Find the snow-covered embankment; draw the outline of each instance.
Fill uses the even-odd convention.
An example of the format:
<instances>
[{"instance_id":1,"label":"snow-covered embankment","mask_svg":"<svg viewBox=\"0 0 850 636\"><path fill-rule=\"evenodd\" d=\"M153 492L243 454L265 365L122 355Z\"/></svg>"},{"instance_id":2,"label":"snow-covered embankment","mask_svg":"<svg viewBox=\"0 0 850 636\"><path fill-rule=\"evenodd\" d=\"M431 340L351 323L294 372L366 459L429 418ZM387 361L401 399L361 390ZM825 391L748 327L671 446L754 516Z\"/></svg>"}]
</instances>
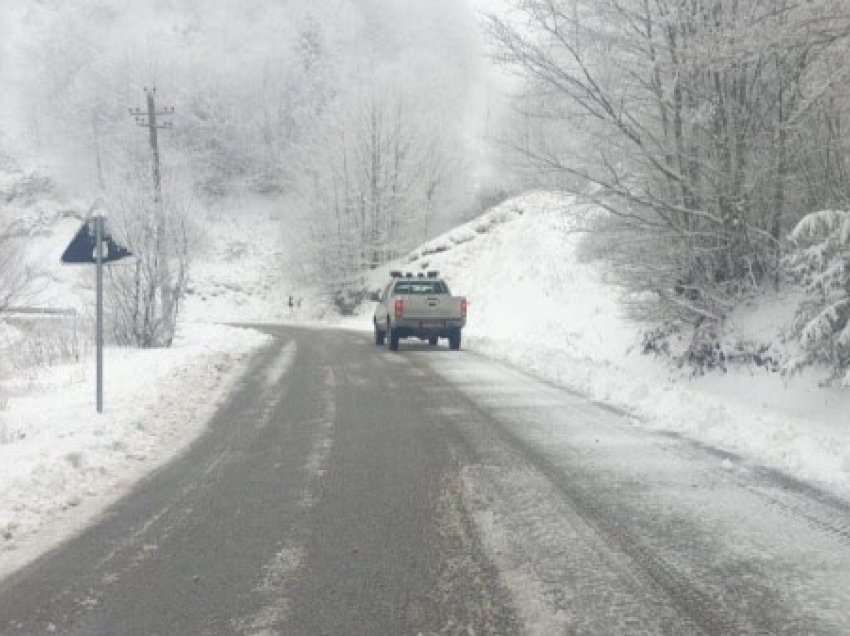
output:
<instances>
[{"instance_id":1,"label":"snow-covered embankment","mask_svg":"<svg viewBox=\"0 0 850 636\"><path fill-rule=\"evenodd\" d=\"M818 483L845 497L850 493L850 390L818 386L824 374L814 370L789 379L761 368L732 366L727 373L714 372L694 378L688 369L676 369L669 360L641 354L642 333L651 325L639 325L626 317L618 288L606 282L606 264L582 261L580 248L585 217L592 210L562 195L540 192L513 198L472 221L421 246L408 257L375 274L369 284L378 289L391 269L442 271L455 293L468 295L470 316L464 347L507 362L601 402L616 405L632 415L636 425L677 433L742 456L745 461L736 469L745 470L748 461L777 468L802 479ZM727 321L725 337L732 341L759 342L782 348L781 334L793 315L793 291L739 308ZM368 329L371 307L360 318L360 326Z\"/></svg>"}]
</instances>

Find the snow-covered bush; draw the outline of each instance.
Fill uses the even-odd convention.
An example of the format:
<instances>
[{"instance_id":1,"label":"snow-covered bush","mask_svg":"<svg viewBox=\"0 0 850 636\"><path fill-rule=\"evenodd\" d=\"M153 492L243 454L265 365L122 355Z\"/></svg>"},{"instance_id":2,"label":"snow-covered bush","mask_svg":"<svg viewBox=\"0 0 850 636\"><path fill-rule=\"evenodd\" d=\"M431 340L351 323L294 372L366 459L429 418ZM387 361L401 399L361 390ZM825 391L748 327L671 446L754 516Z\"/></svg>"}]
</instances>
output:
<instances>
[{"instance_id":1,"label":"snow-covered bush","mask_svg":"<svg viewBox=\"0 0 850 636\"><path fill-rule=\"evenodd\" d=\"M22 377L28 377L35 374L41 369L71 362L76 362L88 354L90 347L90 339L86 336L94 329L90 316L68 315L35 318L24 328L11 346L4 347L0 346L0 379L10 375Z\"/></svg>"},{"instance_id":2,"label":"snow-covered bush","mask_svg":"<svg viewBox=\"0 0 850 636\"><path fill-rule=\"evenodd\" d=\"M159 212L152 208L153 196L140 177L135 181L139 186L127 183L111 197L110 227L119 243L127 246L134 258L107 268L107 321L115 344L145 348L168 347L172 345L177 325L177 321L187 289L192 256L202 237L200 226L194 221L194 201L190 193L175 191L176 187L168 187Z\"/></svg>"},{"instance_id":3,"label":"snow-covered bush","mask_svg":"<svg viewBox=\"0 0 850 636\"><path fill-rule=\"evenodd\" d=\"M786 260L792 276L804 286L806 295L798 310L793 329L802 346L804 353L786 364L786 371L793 372L814 363L825 363L833 369L833 380L841 379L843 384L850 385L850 211L825 210L808 214L796 226L789 237L796 247Z\"/></svg>"}]
</instances>

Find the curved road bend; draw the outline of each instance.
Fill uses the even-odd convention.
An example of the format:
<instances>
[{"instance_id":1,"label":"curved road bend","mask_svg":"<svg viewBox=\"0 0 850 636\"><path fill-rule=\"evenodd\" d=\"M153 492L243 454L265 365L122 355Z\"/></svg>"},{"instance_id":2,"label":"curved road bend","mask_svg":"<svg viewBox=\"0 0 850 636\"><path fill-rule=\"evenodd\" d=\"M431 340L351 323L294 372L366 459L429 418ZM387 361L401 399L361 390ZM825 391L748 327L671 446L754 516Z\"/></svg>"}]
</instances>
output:
<instances>
[{"instance_id":1,"label":"curved road bend","mask_svg":"<svg viewBox=\"0 0 850 636\"><path fill-rule=\"evenodd\" d=\"M185 454L154 474L83 533L0 584L0 634L140 635L535 634L580 633L613 634L850 634L850 506L785 477L683 439L645 432L616 412L479 356L405 344L398 354L375 348L366 335L340 331L263 327L277 337L274 345L260 355L208 430Z\"/></svg>"}]
</instances>

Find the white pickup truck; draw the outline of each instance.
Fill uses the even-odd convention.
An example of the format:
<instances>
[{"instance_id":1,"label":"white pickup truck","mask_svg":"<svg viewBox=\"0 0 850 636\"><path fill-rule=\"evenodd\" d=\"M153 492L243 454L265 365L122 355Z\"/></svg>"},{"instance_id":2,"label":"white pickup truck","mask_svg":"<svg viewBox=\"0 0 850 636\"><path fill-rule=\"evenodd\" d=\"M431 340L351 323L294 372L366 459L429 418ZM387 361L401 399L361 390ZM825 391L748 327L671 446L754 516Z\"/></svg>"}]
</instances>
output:
<instances>
[{"instance_id":1,"label":"white pickup truck","mask_svg":"<svg viewBox=\"0 0 850 636\"><path fill-rule=\"evenodd\" d=\"M416 275L394 271L389 282L380 294L372 298L377 301L373 318L375 342L379 347L389 340L389 348L394 351L398 350L400 338L414 337L427 341L432 346L437 346L439 338L448 338L450 349L459 350L461 343L461 333L467 319L467 301L465 297L452 296L446 283L435 271Z\"/></svg>"}]
</instances>

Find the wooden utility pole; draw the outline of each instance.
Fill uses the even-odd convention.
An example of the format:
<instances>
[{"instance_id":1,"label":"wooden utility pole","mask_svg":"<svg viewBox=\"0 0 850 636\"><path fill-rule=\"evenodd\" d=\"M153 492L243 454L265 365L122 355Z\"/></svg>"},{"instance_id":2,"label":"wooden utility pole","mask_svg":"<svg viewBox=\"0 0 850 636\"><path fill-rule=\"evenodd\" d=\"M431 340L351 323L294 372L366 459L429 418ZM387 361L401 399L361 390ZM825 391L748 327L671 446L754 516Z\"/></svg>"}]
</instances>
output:
<instances>
[{"instance_id":1,"label":"wooden utility pole","mask_svg":"<svg viewBox=\"0 0 850 636\"><path fill-rule=\"evenodd\" d=\"M162 196L160 160L158 141L158 129L172 128L173 124L169 121L158 122L158 117L166 117L174 114L175 110L173 106L166 107L162 110L158 111L156 107L156 87L150 88L145 87L146 97L146 110L129 108L130 115L134 117L138 126L144 127L149 130L149 138L153 159L154 201L156 220L155 252L156 260L156 269L159 277L160 297L162 318L171 329L173 301L171 291L166 238L166 222Z\"/></svg>"},{"instance_id":2,"label":"wooden utility pole","mask_svg":"<svg viewBox=\"0 0 850 636\"><path fill-rule=\"evenodd\" d=\"M98 112L99 111L95 110L92 113L92 118L91 122L95 151L97 181L100 192L104 192L106 187L105 184L102 162L100 136L100 124Z\"/></svg>"},{"instance_id":3,"label":"wooden utility pole","mask_svg":"<svg viewBox=\"0 0 850 636\"><path fill-rule=\"evenodd\" d=\"M153 157L153 173L155 193L155 201L161 209L161 183L160 160L158 144L158 129L173 128L173 123L166 121L158 124L157 117L173 115L175 111L174 107L167 107L163 110L157 112L155 103L156 87L149 89L145 87L147 99L147 105L146 112L138 108L130 108L129 113L136 119L136 124L149 129L149 136Z\"/></svg>"}]
</instances>

